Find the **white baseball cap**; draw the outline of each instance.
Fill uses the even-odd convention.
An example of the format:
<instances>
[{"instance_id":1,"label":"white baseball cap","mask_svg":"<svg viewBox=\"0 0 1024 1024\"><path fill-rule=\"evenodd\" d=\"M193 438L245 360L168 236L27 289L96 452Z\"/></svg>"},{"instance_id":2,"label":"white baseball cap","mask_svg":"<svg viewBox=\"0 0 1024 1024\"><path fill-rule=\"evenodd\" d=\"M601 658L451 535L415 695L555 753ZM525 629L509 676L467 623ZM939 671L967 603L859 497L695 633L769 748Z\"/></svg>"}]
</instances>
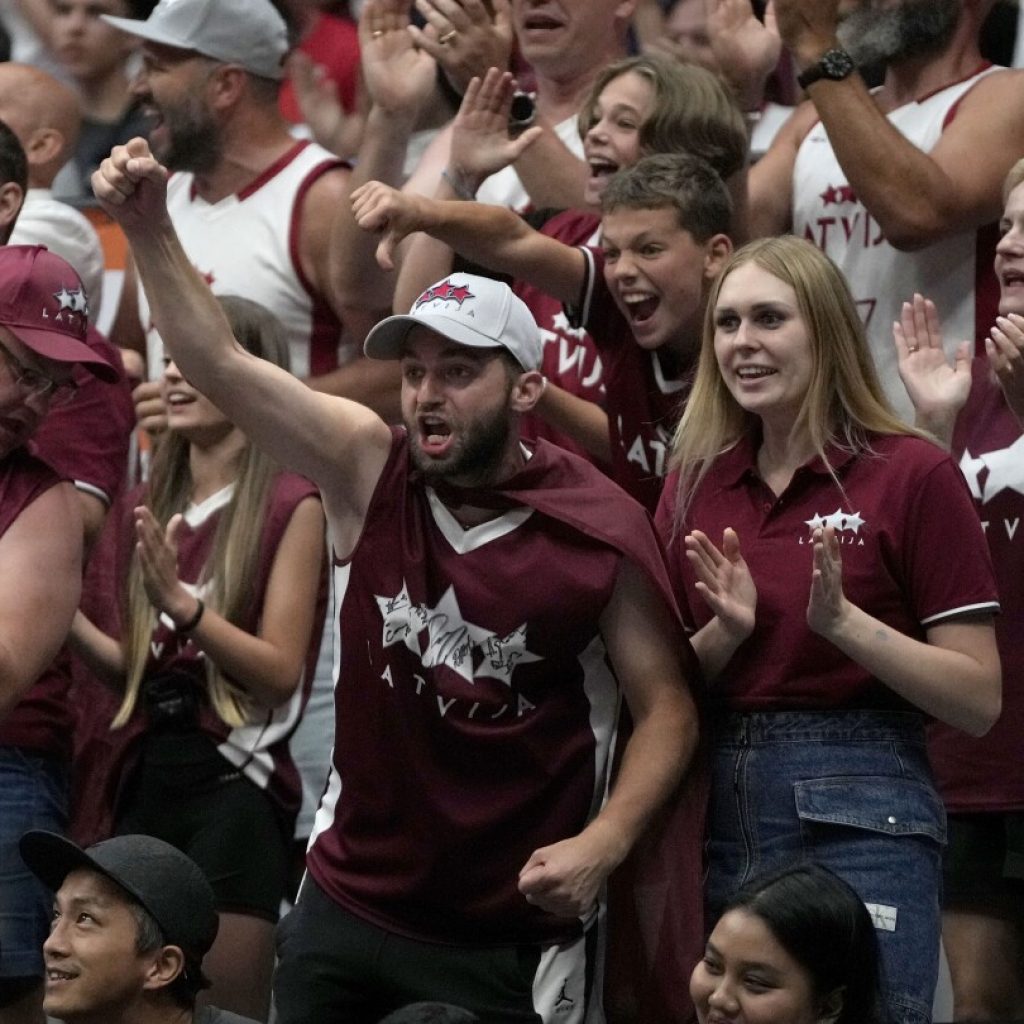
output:
<instances>
[{"instance_id":1,"label":"white baseball cap","mask_svg":"<svg viewBox=\"0 0 1024 1024\"><path fill-rule=\"evenodd\" d=\"M157 44L196 52L226 63L237 64L259 77L279 80L284 77L283 61L289 49L286 23L269 0L161 0L146 20L100 15L105 22L127 33Z\"/></svg>"},{"instance_id":2,"label":"white baseball cap","mask_svg":"<svg viewBox=\"0 0 1024 1024\"><path fill-rule=\"evenodd\" d=\"M505 348L525 370L539 370L542 362L542 343L539 328L525 303L504 283L471 274L454 274L426 289L414 302L408 314L391 316L378 323L364 341L364 352L368 357L385 360L400 359L406 335L413 326L420 325L459 344L477 348Z\"/></svg>"}]
</instances>

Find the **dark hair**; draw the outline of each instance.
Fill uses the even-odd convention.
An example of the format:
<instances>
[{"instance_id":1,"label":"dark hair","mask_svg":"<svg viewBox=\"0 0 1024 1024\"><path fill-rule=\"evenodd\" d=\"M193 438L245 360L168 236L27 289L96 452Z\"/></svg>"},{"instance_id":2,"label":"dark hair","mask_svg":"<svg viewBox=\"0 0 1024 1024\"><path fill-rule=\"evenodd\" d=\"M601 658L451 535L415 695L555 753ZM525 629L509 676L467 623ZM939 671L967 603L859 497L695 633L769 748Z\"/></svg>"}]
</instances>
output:
<instances>
[{"instance_id":1,"label":"dark hair","mask_svg":"<svg viewBox=\"0 0 1024 1024\"><path fill-rule=\"evenodd\" d=\"M481 1019L469 1010L450 1004L438 1002L418 1002L404 1006L381 1019L377 1024L473 1024Z\"/></svg>"},{"instance_id":2,"label":"dark hair","mask_svg":"<svg viewBox=\"0 0 1024 1024\"><path fill-rule=\"evenodd\" d=\"M0 119L0 184L11 182L18 184L24 192L27 188L28 178L28 168L26 154L19 140L10 127Z\"/></svg>"},{"instance_id":3,"label":"dark hair","mask_svg":"<svg viewBox=\"0 0 1024 1024\"><path fill-rule=\"evenodd\" d=\"M658 154L642 158L635 164L616 173L601 195L601 209L604 214L620 208L635 209L671 208L676 211L680 226L702 244L716 234L729 234L733 203L720 177L706 161L696 157L680 154Z\"/></svg>"},{"instance_id":4,"label":"dark hair","mask_svg":"<svg viewBox=\"0 0 1024 1024\"><path fill-rule=\"evenodd\" d=\"M162 929L156 920L144 906L124 893L128 905L136 924L135 951L141 956L154 952L168 944ZM186 959L181 971L166 988L166 993L177 1005L187 1009L193 1008L199 991L209 987L210 983L203 974L200 963Z\"/></svg>"},{"instance_id":5,"label":"dark hair","mask_svg":"<svg viewBox=\"0 0 1024 1024\"><path fill-rule=\"evenodd\" d=\"M27 156L18 138L7 124L0 119L0 186L16 185L22 197L14 216L7 225L0 225L0 245L6 245L13 233L18 213L27 190L28 174Z\"/></svg>"},{"instance_id":6,"label":"dark hair","mask_svg":"<svg viewBox=\"0 0 1024 1024\"><path fill-rule=\"evenodd\" d=\"M820 865L808 862L757 877L742 887L722 911L743 910L760 918L778 941L810 974L816 997L823 998L839 988L842 993L842 1009L834 1024L882 1024L886 1019L880 981L879 949L873 923L863 901L848 883Z\"/></svg>"}]
</instances>

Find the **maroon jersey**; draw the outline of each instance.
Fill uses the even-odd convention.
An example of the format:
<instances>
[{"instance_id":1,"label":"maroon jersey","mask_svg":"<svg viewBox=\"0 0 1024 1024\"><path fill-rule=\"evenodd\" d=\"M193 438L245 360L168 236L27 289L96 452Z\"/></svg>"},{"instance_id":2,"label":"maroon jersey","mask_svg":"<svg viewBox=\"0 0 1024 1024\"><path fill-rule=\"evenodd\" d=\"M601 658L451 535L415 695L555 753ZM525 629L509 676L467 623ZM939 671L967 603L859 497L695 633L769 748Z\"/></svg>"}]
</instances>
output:
<instances>
[{"instance_id":1,"label":"maroon jersey","mask_svg":"<svg viewBox=\"0 0 1024 1024\"><path fill-rule=\"evenodd\" d=\"M301 797L301 784L288 750L288 740L297 724L307 697L318 648L326 595L321 593L318 620L314 622L303 680L291 701L276 709L260 712L257 722L239 727L228 726L204 700L201 705L199 727L216 742L220 753L270 796L287 814L297 812ZM319 494L313 484L295 474L283 472L276 477L268 499L251 602L240 628L256 633L276 550L299 502ZM232 498L231 486L186 510L178 536L178 566L180 579L193 593L204 596L206 584L196 585L212 549L220 513ZM198 687L206 689L205 657L187 637L177 633L168 617L161 616L154 627L146 676L173 671L192 676ZM134 760L137 739L147 729L147 715L139 706L127 725L115 734L111 763L100 766L108 776L89 781L98 789L127 775ZM142 502L143 487L127 495L110 519L117 538L112 546L117 569L112 578L122 587L135 543L133 508ZM117 604L121 597L113 595L108 599Z\"/></svg>"},{"instance_id":2,"label":"maroon jersey","mask_svg":"<svg viewBox=\"0 0 1024 1024\"><path fill-rule=\"evenodd\" d=\"M121 486L127 466L129 438L134 425L134 412L128 383L123 377L112 384L84 372L74 402L50 410L32 439L29 447L64 477L71 479L79 490L91 494L109 506ZM64 649L0 725L0 743L63 758L70 757L75 718L69 696L71 684L70 654ZM88 342L121 371L122 365L118 350L90 328Z\"/></svg>"},{"instance_id":3,"label":"maroon jersey","mask_svg":"<svg viewBox=\"0 0 1024 1024\"><path fill-rule=\"evenodd\" d=\"M673 433L692 383L692 371L681 379L666 376L659 353L643 350L634 339L628 321L622 316L604 279L604 250L582 247L586 262L586 277L578 313L573 319L588 330L602 359L612 455L612 478L650 511L655 511L659 501Z\"/></svg>"},{"instance_id":4,"label":"maroon jersey","mask_svg":"<svg viewBox=\"0 0 1024 1024\"><path fill-rule=\"evenodd\" d=\"M561 303L538 287L516 280L512 285L514 292L526 303L538 325L544 345L542 371L547 379L569 393L602 406L605 402L602 363L593 340L584 328L571 324ZM601 219L597 214L569 210L558 214L544 222L539 229L542 233L569 245L596 244ZM521 433L526 440L534 440L542 437L585 458L592 458L576 441L552 427L541 416L529 415L521 419Z\"/></svg>"},{"instance_id":5,"label":"maroon jersey","mask_svg":"<svg viewBox=\"0 0 1024 1024\"><path fill-rule=\"evenodd\" d=\"M690 624L699 630L713 615L697 591L683 542L686 533L698 528L718 544L725 527L734 527L758 591L755 628L714 683L713 693L732 711L868 708L905 709L910 706L827 640L811 631L805 622L812 570L812 530L832 524L841 543L844 593L853 604L897 630L923 641L929 625L967 615L992 614L998 610L995 583L986 545L964 480L952 459L933 443L912 436L872 436L871 451L855 454L833 447L827 454L841 484L841 491L817 456L797 470L785 491L777 498L756 473L757 439L748 435L716 460L695 494L684 523L672 533L678 485L676 473L668 477L657 520L669 546L670 569L677 575L677 593Z\"/></svg>"},{"instance_id":6,"label":"maroon jersey","mask_svg":"<svg viewBox=\"0 0 1024 1024\"><path fill-rule=\"evenodd\" d=\"M986 358L974 360L972 389L967 404L958 418L952 447L978 509L995 568L1002 610L995 623L1003 676L1003 701L1001 718L983 738L975 739L942 723L933 723L929 735L929 749L938 784L948 808L953 811L1018 811L1024 809L1024 732L1021 725L1024 715L1024 529L1024 438L1019 424L1007 405L998 384L992 379Z\"/></svg>"},{"instance_id":7,"label":"maroon jersey","mask_svg":"<svg viewBox=\"0 0 1024 1024\"><path fill-rule=\"evenodd\" d=\"M581 923L561 920L530 905L516 888L517 874L536 848L576 835L602 807L619 703L618 685L607 663L598 622L612 594L623 553L645 568L671 601L653 530L645 512L588 463L541 441L521 473L473 503L507 499L496 520L462 529L435 492L410 470L406 433L395 429L393 447L366 515L363 534L351 559L334 563L340 637L336 691L336 740L329 779L310 841L306 864L319 885L342 907L388 930L427 941L474 943L556 941L578 933Z\"/></svg>"}]
</instances>

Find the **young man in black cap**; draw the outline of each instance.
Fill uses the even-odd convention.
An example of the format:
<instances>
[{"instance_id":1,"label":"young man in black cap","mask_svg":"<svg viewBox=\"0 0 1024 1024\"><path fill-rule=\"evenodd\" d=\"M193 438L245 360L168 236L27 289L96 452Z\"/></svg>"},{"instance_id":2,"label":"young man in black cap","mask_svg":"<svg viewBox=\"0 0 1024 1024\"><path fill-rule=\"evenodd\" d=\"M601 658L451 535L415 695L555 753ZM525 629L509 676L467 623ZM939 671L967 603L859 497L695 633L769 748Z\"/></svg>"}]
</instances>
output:
<instances>
[{"instance_id":1,"label":"young man in black cap","mask_svg":"<svg viewBox=\"0 0 1024 1024\"><path fill-rule=\"evenodd\" d=\"M245 1024L249 1019L210 1007L195 1008L196 995L207 983L200 966L216 935L218 922L214 893L197 865L177 849L157 839L137 834L116 837L84 849L54 833L34 829L21 838L19 849L26 866L55 894L51 932L43 947L46 964L45 1012L50 1016L74 1024Z\"/></svg>"}]
</instances>

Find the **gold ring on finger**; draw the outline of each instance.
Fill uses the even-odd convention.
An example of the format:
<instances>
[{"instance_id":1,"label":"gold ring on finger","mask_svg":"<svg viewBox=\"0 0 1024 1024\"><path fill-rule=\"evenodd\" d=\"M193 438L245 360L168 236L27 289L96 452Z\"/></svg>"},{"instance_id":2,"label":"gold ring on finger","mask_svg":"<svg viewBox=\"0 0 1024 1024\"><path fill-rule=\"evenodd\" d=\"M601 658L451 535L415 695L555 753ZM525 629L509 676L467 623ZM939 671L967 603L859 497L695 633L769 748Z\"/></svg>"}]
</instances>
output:
<instances>
[{"instance_id":1,"label":"gold ring on finger","mask_svg":"<svg viewBox=\"0 0 1024 1024\"><path fill-rule=\"evenodd\" d=\"M438 42L442 45L446 45L457 37L457 30L452 29L438 37Z\"/></svg>"}]
</instances>

